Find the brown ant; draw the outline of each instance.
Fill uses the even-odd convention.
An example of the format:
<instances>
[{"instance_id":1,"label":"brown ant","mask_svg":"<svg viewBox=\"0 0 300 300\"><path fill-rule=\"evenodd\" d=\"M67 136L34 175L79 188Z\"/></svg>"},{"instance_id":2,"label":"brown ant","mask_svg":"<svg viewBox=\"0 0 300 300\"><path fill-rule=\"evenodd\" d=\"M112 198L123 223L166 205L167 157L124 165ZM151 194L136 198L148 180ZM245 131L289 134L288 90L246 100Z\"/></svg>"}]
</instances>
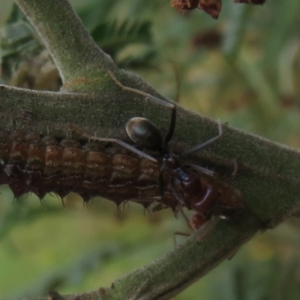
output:
<instances>
[{"instance_id":1,"label":"brown ant","mask_svg":"<svg viewBox=\"0 0 300 300\"><path fill-rule=\"evenodd\" d=\"M158 151L160 155L161 170L159 183L162 196L164 191L164 181L168 180L171 189L179 204L179 209L182 213L182 205L197 212L188 223L193 230L200 229L212 216L217 215L223 218L230 217L235 210L243 207L243 201L241 193L224 182L217 179L214 172L201 166L190 164L182 164L180 158L187 155L195 153L213 144L222 136L223 132L221 124L218 127L218 135L206 141L187 150L180 155L176 155L170 150L169 143L173 136L175 130L176 120L176 105L167 102L142 91L133 88L127 87L117 80L113 73L109 72L109 74L116 83L124 90L130 91L139 94L160 104L167 106L171 108L171 119L168 133L164 139L161 133L157 127L150 121L144 118L136 117L130 119L126 125L126 131L131 140L138 146L148 149ZM232 176L235 176L237 167L235 163L235 169ZM184 213L183 216L187 219Z\"/></svg>"},{"instance_id":2,"label":"brown ant","mask_svg":"<svg viewBox=\"0 0 300 300\"><path fill-rule=\"evenodd\" d=\"M109 71L109 75L115 82L119 86L124 90L139 94L158 103L171 108L171 119L168 133L164 139L160 131L152 122L147 119L139 117L131 118L126 125L126 130L129 137L135 144L135 147L121 140L109 138L92 138L101 141L110 142L114 142L145 158L161 164L161 168L159 182L159 186L162 198L164 196L165 182L178 201L178 208L186 220L189 226L193 230L197 230L209 221L214 216L218 216L222 218L228 218L238 209L243 207L243 199L239 191L231 187L222 181L217 179L215 172L201 166L192 164L181 164L181 157L195 153L213 144L222 136L223 132L222 125L218 126L218 135L206 141L187 150L180 155L176 155L170 150L169 143L173 136L175 130L176 120L176 105L157 98L145 92L125 86L117 80L113 73ZM183 212L182 207L184 206L196 212L190 222ZM154 151L159 153L159 159L155 158L147 153L136 148L137 147L149 150Z\"/></svg>"}]
</instances>

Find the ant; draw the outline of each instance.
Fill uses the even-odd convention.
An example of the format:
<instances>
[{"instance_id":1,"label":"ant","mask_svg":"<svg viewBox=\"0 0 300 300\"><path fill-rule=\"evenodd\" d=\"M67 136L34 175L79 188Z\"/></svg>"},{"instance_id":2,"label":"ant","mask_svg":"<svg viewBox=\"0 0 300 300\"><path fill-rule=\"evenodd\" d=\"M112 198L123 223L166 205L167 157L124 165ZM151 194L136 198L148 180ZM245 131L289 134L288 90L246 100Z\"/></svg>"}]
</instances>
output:
<instances>
[{"instance_id":1,"label":"ant","mask_svg":"<svg viewBox=\"0 0 300 300\"><path fill-rule=\"evenodd\" d=\"M139 94L158 103L171 108L171 118L169 130L165 138L163 138L161 132L152 122L147 119L139 117L135 117L129 120L126 125L126 130L130 139L139 147L157 151L160 157L161 169L159 182L161 194L163 198L165 178L169 182L171 190L178 201L179 209L188 223L189 227L193 230L197 230L210 220L213 215L217 215L224 218L230 217L234 210L243 207L242 194L222 181L216 179L214 172L201 166L190 164L182 164L180 158L197 152L215 143L223 135L223 129L220 122L218 128L218 135L185 151L179 156L174 154L170 149L169 144L174 134L176 123L176 105L165 101L139 90L125 86L117 80L113 73L109 71L109 75L115 82L119 86L124 90ZM183 205L196 212L196 213L189 222L182 210ZM235 176L237 168L236 163L232 177ZM147 158L148 154L144 153L143 157Z\"/></svg>"},{"instance_id":2,"label":"ant","mask_svg":"<svg viewBox=\"0 0 300 300\"><path fill-rule=\"evenodd\" d=\"M108 71L109 76L114 80L116 84L124 90L138 94L157 103L171 108L171 117L169 131L164 139L160 131L152 122L147 119L139 117L134 117L129 120L126 125L126 131L128 136L136 144L133 146L121 140L110 138L92 138L100 141L109 142L114 142L143 157L158 163L161 165L159 180L159 187L162 199L164 196L164 191L166 186L165 181L174 195L178 202L178 209L182 214L190 228L195 231L202 227L216 216L223 218L229 218L235 210L243 207L243 199L241 193L217 178L215 172L201 166L192 164L182 164L181 157L195 153L211 145L221 138L223 131L222 125L219 122L218 131L218 135L206 141L187 150L180 155L175 155L170 149L169 144L174 134L176 123L176 118L177 106L137 89L125 86L117 79L111 71ZM182 208L185 206L191 210L196 211L190 222L184 213ZM158 152L159 155L157 159L143 151L139 150L140 148ZM233 175L234 176L236 172L236 166Z\"/></svg>"}]
</instances>

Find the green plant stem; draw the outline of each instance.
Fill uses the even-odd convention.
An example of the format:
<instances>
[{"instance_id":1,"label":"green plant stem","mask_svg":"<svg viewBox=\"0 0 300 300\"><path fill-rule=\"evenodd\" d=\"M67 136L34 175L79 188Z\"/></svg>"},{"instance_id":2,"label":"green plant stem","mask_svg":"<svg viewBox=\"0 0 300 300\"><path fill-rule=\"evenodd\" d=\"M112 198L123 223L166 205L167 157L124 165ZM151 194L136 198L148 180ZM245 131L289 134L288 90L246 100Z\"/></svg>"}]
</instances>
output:
<instances>
[{"instance_id":1,"label":"green plant stem","mask_svg":"<svg viewBox=\"0 0 300 300\"><path fill-rule=\"evenodd\" d=\"M300 204L299 187L300 153L259 137L239 131L224 125L224 134L218 142L192 158L195 163L209 163L228 178L232 172L234 158L238 163L238 172L234 183L243 193L247 208L238 219L231 222L219 221L209 236L200 243L197 239L197 233L188 239L184 244L157 261L116 281L111 289L104 289L82 296L76 299L167 299L177 294L216 266L222 261L231 256L258 231L262 224L273 227L297 212ZM111 69L122 83L159 96L159 94L134 75L115 69L115 65L110 60L93 42L67 1L60 0L54 1L38 0L17 1L41 36L59 67L62 77L66 80L64 88L69 91L78 89L86 93L53 93L30 91L0 85L1 113L5 121L0 120L0 129L8 128L8 119L12 119L10 127L19 127L32 130L46 130L51 134L64 135L68 129L67 123L73 123L86 130L107 136L125 138L124 124L133 116L146 116L167 133L170 119L170 110L131 92L125 92L107 75L106 70ZM177 127L174 140L172 144L174 151L180 152L200 142L217 135L217 123L178 107ZM29 106L33 110L33 118L29 125L23 121L17 109Z\"/></svg>"},{"instance_id":2,"label":"green plant stem","mask_svg":"<svg viewBox=\"0 0 300 300\"><path fill-rule=\"evenodd\" d=\"M256 233L259 228L259 224L256 218L243 215L234 223L219 221L214 231L201 242L198 242L199 232L188 238L184 244L177 247L167 254L149 265L137 270L118 280L114 283L111 288L101 288L88 294L81 295L82 299L114 300L121 299L144 300L155 300L153 299L166 300L174 296L210 271L225 259L231 259L242 245L246 242ZM74 295L64 296L64 299L74 299Z\"/></svg>"},{"instance_id":3,"label":"green plant stem","mask_svg":"<svg viewBox=\"0 0 300 300\"><path fill-rule=\"evenodd\" d=\"M80 77L92 77L100 71L106 70L111 67L113 63L109 56L102 51L95 43L84 27L78 16L76 15L68 1L62 0L56 0L52 1L44 0L17 0L16 2L23 11L34 27L45 45L51 54L64 82L71 81Z\"/></svg>"}]
</instances>

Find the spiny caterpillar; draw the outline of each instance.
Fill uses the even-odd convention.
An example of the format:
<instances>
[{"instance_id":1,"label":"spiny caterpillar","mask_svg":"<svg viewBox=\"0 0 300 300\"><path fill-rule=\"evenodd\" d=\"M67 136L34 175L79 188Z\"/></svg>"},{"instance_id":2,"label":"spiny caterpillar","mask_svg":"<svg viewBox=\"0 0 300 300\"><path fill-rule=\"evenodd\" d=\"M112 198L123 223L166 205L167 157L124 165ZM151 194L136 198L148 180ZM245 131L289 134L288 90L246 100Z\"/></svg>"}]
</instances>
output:
<instances>
[{"instance_id":1,"label":"spiny caterpillar","mask_svg":"<svg viewBox=\"0 0 300 300\"><path fill-rule=\"evenodd\" d=\"M159 176L160 168L159 164L141 157L117 145L110 145L98 142L83 142L73 139L67 139L59 140L50 136L42 136L36 133L25 134L21 131L8 132L0 130L0 184L8 184L16 198L29 192L34 192L41 200L46 193L53 192L57 194L62 198L71 192L79 194L86 202L97 195L113 201L118 205L124 201L129 200L140 203L146 208L156 200L163 207L170 207L175 210L178 203L174 195L167 188L163 198L160 200L159 183Z\"/></svg>"}]
</instances>

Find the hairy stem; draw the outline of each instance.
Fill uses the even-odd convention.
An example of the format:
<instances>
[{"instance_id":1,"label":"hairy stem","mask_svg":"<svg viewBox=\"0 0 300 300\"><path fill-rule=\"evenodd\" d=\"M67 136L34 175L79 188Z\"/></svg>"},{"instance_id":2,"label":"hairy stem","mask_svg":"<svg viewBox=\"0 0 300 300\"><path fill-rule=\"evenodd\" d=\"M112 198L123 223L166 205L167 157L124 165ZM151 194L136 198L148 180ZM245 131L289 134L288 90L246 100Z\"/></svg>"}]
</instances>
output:
<instances>
[{"instance_id":1,"label":"hairy stem","mask_svg":"<svg viewBox=\"0 0 300 300\"><path fill-rule=\"evenodd\" d=\"M95 43L84 27L81 21L72 8L68 1L64 0L56 0L52 1L42 0L17 0L16 2L25 14L39 34L40 37L51 54L63 80L63 82L70 81L79 77L92 77L100 71L107 70L113 63L109 56L102 51Z\"/></svg>"},{"instance_id":2,"label":"hairy stem","mask_svg":"<svg viewBox=\"0 0 300 300\"><path fill-rule=\"evenodd\" d=\"M184 244L157 261L116 281L111 289L100 289L92 294L87 294L80 299L167 299L183 290L236 251L256 233L262 224L273 227L298 211L300 203L299 185L300 153L259 137L235 129L224 125L224 133L218 142L191 159L197 163L205 162L226 177L233 171L233 161L237 158L238 168L235 184L243 193L247 208L237 219L231 222L219 221L211 234L200 243L197 238L197 233L187 240ZM39 33L52 55L65 82L64 88L69 91L80 90L86 93L58 93L36 92L0 86L1 112L4 121L0 120L0 129L7 128L11 118L14 122L9 127L17 126L36 131L47 130L53 134L62 135L67 129L67 123L73 123L85 130L105 136L125 138L124 124L132 117L144 116L152 120L164 133L168 132L170 117L169 109L151 101L146 101L144 97L122 89L109 77L106 71L111 69L117 78L125 85L159 96L157 92L150 88L145 82L133 75L117 69L108 57L96 46L67 1L61 0L52 1L40 0L17 0L18 4L23 10ZM218 124L207 118L187 111L178 107L176 130L172 145L175 152L179 152L217 135ZM33 117L29 124L23 121L18 110L23 108L33 110Z\"/></svg>"}]
</instances>

